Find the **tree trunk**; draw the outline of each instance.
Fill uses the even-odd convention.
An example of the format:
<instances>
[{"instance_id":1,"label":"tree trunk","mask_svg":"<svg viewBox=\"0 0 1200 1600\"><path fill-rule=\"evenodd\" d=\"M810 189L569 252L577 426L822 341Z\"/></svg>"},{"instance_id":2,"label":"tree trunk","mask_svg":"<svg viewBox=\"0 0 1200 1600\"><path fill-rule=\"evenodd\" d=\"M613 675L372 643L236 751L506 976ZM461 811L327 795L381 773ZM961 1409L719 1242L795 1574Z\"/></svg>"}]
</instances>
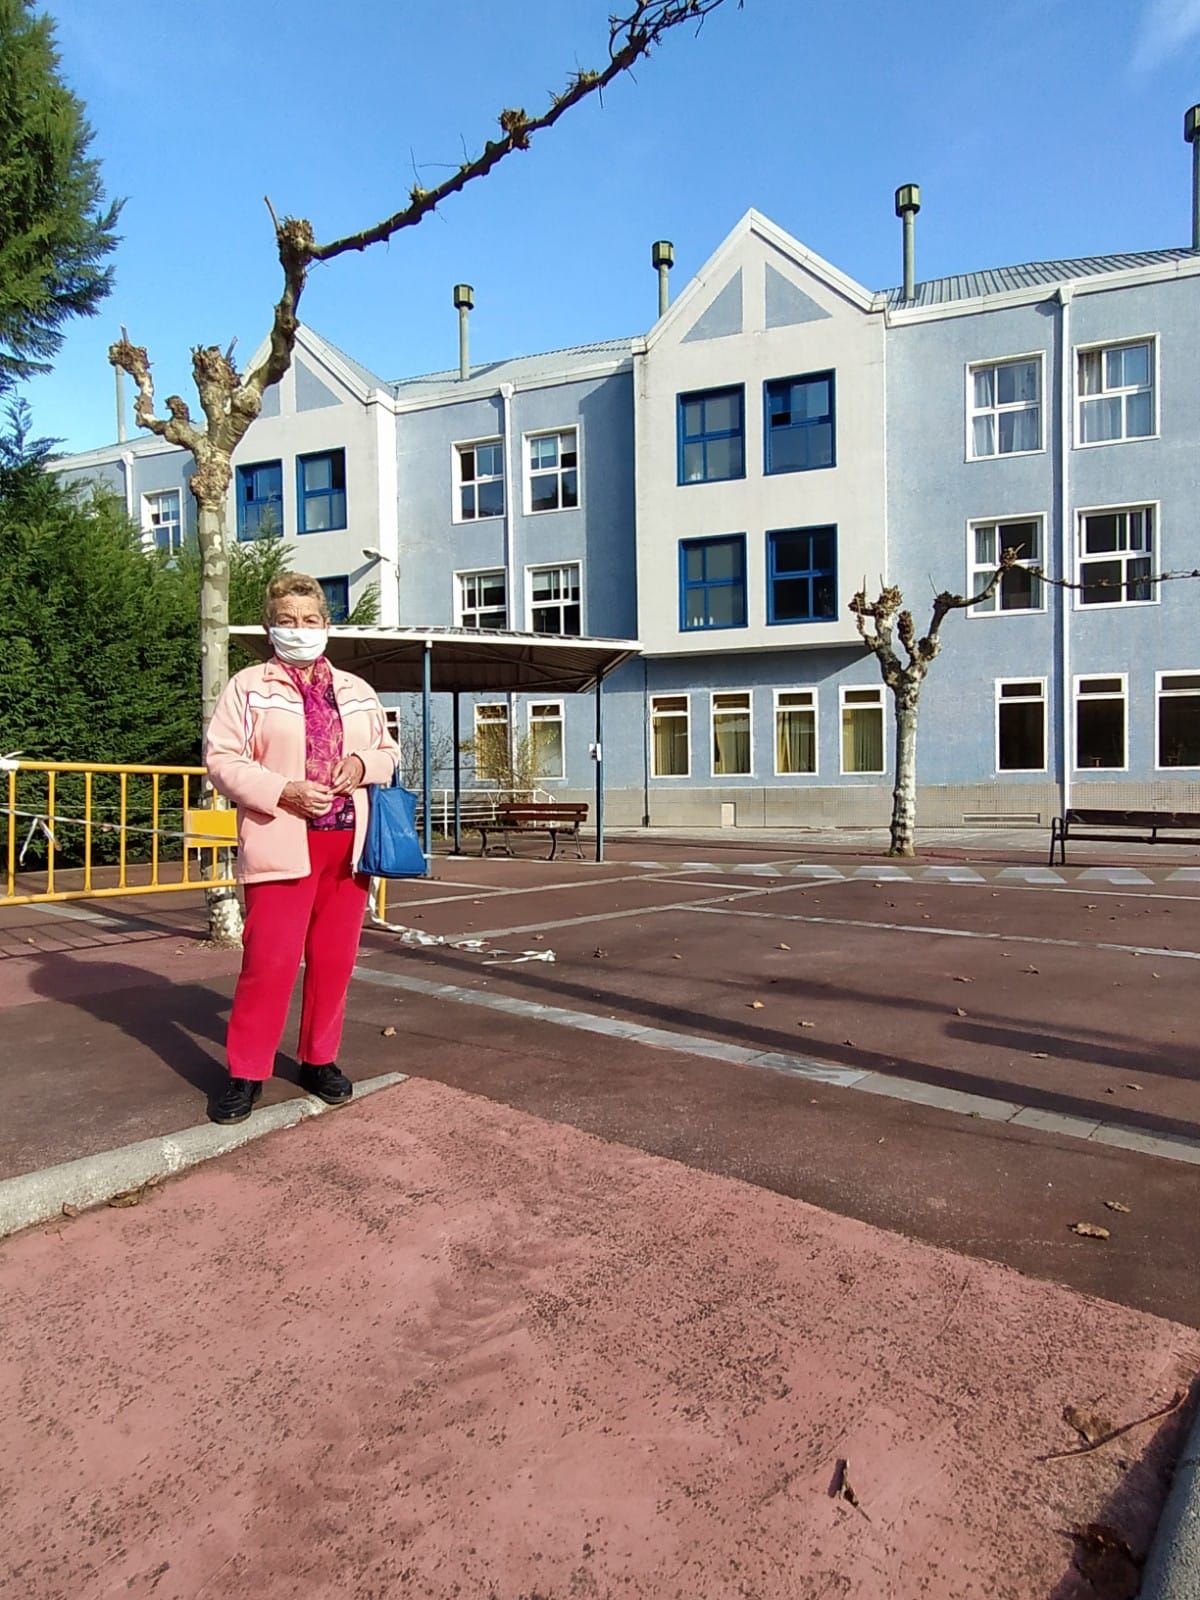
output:
<instances>
[{"instance_id":1,"label":"tree trunk","mask_svg":"<svg viewBox=\"0 0 1200 1600\"><path fill-rule=\"evenodd\" d=\"M916 810L916 755L920 683L904 683L895 690L895 718L896 746L890 855L910 857L916 855L915 836Z\"/></svg>"},{"instance_id":2,"label":"tree trunk","mask_svg":"<svg viewBox=\"0 0 1200 1600\"><path fill-rule=\"evenodd\" d=\"M202 562L200 608L201 692L202 725L205 732L229 677L228 593L229 589L229 566L224 493L212 498L197 494L198 536ZM233 889L212 887L205 891L209 922L209 942L226 948L239 948L242 941L242 914L237 894ZM226 876L232 856L228 851L222 856ZM213 792L213 804L224 807L225 801Z\"/></svg>"}]
</instances>

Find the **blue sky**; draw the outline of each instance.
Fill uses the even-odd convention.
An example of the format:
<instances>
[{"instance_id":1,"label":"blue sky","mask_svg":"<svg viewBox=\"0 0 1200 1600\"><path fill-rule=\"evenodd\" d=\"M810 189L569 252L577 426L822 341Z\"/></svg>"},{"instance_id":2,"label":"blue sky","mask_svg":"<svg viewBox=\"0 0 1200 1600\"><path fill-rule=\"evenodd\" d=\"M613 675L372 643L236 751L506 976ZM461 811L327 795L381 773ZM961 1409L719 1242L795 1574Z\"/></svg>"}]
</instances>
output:
<instances>
[{"instance_id":1,"label":"blue sky","mask_svg":"<svg viewBox=\"0 0 1200 1600\"><path fill-rule=\"evenodd\" d=\"M659 236L675 241L677 290L752 205L873 290L898 281L900 238L891 200L898 183L919 181L918 278L1034 259L1190 244L1190 153L1182 138L1183 111L1200 99L1200 0L958 0L856 1L728 0L697 37L682 31L599 104L585 103L533 146L389 245L315 269L302 307L305 320L387 379L442 368L457 361L453 283L473 283L472 358L485 360L640 332L654 319L657 299L648 246ZM190 392L189 347L233 339L247 358L265 333L280 280L263 194L281 211L309 216L321 238L363 227L398 208L417 174L426 186L490 136L503 105L539 109L571 69L603 60L610 0L287 0L204 0L203 5L98 4L96 0L50 0L67 78L87 104L110 192L126 197L115 293L97 318L73 326L55 372L29 386L37 430L82 450L115 437L113 378L104 353L120 324L149 348L160 393Z\"/></svg>"}]
</instances>

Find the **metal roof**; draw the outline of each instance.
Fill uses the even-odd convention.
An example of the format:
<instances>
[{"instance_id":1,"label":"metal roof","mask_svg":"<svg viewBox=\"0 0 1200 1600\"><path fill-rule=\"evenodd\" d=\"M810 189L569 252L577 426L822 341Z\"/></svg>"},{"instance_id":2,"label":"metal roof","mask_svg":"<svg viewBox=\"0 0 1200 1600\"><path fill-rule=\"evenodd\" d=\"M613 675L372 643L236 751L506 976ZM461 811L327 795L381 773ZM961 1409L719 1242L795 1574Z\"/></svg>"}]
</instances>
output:
<instances>
[{"instance_id":1,"label":"metal roof","mask_svg":"<svg viewBox=\"0 0 1200 1600\"><path fill-rule=\"evenodd\" d=\"M394 381L386 386L395 398L402 400L440 397L461 392L469 385L478 384L493 388L503 382L528 383L544 379L565 378L601 363L631 358L634 339L626 337L470 366L467 380L462 379L457 368Z\"/></svg>"},{"instance_id":2,"label":"metal roof","mask_svg":"<svg viewBox=\"0 0 1200 1600\"><path fill-rule=\"evenodd\" d=\"M587 691L641 651L641 645L634 641L453 628L333 626L325 653L333 665L361 676L379 693L418 693L422 688L424 653L429 645L432 691L470 693L520 691L571 693ZM229 633L258 658L266 661L272 653L268 638L259 626L234 626Z\"/></svg>"},{"instance_id":3,"label":"metal roof","mask_svg":"<svg viewBox=\"0 0 1200 1600\"><path fill-rule=\"evenodd\" d=\"M932 306L1026 290L1042 285L1049 285L1090 277L1160 266L1170 266L1180 261L1200 260L1200 251L1187 248L1169 249L1036 262L953 275L916 283L914 298L906 300L901 287L880 291L879 300L889 308Z\"/></svg>"}]
</instances>

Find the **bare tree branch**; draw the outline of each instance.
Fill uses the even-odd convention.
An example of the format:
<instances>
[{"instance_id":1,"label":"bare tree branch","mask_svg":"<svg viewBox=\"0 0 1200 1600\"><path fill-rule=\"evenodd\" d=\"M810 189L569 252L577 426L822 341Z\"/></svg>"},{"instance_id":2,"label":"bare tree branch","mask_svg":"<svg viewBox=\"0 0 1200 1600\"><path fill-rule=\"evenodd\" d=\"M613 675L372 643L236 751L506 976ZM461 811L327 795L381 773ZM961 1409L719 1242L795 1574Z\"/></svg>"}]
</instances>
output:
<instances>
[{"instance_id":1,"label":"bare tree branch","mask_svg":"<svg viewBox=\"0 0 1200 1600\"><path fill-rule=\"evenodd\" d=\"M159 418L154 412L154 387L146 347L133 346L122 329L122 339L109 347L109 361L133 379L137 389L133 413L138 426L184 448L194 451L204 435L192 424L189 408L179 396L170 396L167 401L168 419Z\"/></svg>"},{"instance_id":2,"label":"bare tree branch","mask_svg":"<svg viewBox=\"0 0 1200 1600\"><path fill-rule=\"evenodd\" d=\"M1100 589L1123 590L1131 584L1141 584L1154 585L1172 581L1200 579L1200 568L1188 570L1177 570L1145 575L1136 578L1090 579L1085 582L1075 582L1065 578L1048 576L1041 567L1034 566L1029 568L1030 573L1048 586L1067 590Z\"/></svg>"}]
</instances>

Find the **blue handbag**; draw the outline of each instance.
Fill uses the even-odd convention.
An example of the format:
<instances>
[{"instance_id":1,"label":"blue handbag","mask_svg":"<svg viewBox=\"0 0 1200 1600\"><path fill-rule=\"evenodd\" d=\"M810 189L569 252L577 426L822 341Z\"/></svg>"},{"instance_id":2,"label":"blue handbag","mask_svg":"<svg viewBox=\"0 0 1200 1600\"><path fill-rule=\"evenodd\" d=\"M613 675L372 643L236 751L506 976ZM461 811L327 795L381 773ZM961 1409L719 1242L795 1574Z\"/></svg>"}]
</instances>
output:
<instances>
[{"instance_id":1,"label":"blue handbag","mask_svg":"<svg viewBox=\"0 0 1200 1600\"><path fill-rule=\"evenodd\" d=\"M363 848L357 868L357 872L380 878L399 878L422 877L428 875L428 864L418 838L415 822L417 795L401 785L398 767L390 785L369 785L368 790L369 815Z\"/></svg>"}]
</instances>

